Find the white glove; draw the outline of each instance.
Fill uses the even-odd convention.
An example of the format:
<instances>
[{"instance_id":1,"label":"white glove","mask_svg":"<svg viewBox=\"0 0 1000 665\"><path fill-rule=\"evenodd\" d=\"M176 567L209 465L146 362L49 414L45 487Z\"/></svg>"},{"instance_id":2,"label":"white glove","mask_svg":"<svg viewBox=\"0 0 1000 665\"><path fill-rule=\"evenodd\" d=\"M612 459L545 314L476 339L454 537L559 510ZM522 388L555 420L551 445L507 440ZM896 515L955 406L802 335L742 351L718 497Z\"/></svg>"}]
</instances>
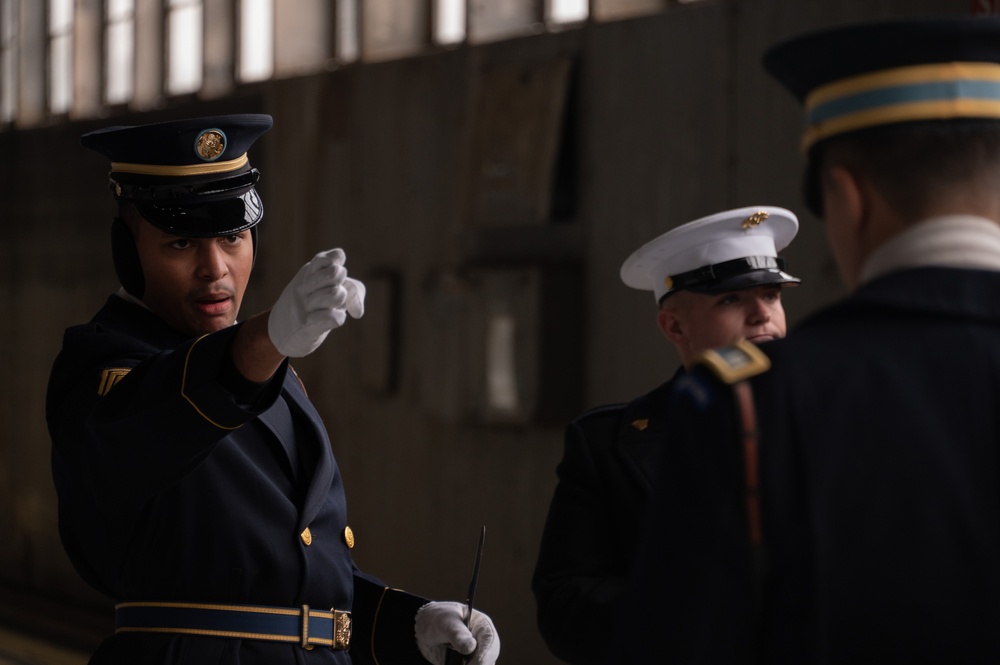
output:
<instances>
[{"instance_id":1,"label":"white glove","mask_svg":"<svg viewBox=\"0 0 1000 665\"><path fill-rule=\"evenodd\" d=\"M466 665L493 665L499 656L500 644L493 622L486 614L473 610L468 629L465 625L464 619L468 610L466 605L456 602L444 602L436 601L423 605L416 614L415 627L417 645L424 658L435 665L444 665L448 645L467 657Z\"/></svg>"},{"instance_id":2,"label":"white glove","mask_svg":"<svg viewBox=\"0 0 1000 665\"><path fill-rule=\"evenodd\" d=\"M324 340L330 331L342 325L348 314L353 318L360 318L364 312L365 287L360 281L347 277L347 271L344 265L346 258L344 251L338 248L321 252L303 266L285 288L272 308L268 320L268 334L277 351L286 357L303 357L315 350Z\"/></svg>"}]
</instances>

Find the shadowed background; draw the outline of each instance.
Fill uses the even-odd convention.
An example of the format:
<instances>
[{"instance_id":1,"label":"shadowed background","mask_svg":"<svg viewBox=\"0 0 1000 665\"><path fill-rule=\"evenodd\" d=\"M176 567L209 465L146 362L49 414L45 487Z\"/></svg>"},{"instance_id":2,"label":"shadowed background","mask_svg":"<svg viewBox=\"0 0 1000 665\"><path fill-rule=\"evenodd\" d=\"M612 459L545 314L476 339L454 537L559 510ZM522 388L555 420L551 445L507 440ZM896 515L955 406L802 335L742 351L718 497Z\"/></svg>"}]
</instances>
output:
<instances>
[{"instance_id":1,"label":"shadowed background","mask_svg":"<svg viewBox=\"0 0 1000 665\"><path fill-rule=\"evenodd\" d=\"M117 286L111 265L109 232L114 206L106 187L108 163L80 147L79 135L97 127L230 112L273 114L275 126L251 149L265 206L258 258L243 315L267 308L301 264L325 247L345 247L350 274L368 284L366 316L332 333L320 350L294 364L326 422L345 481L357 563L393 586L441 599L464 597L480 527L488 527L477 604L495 619L502 641L501 663L554 664L536 631L530 578L562 448L562 425L587 407L636 397L671 376L679 361L655 327L652 294L626 288L617 271L632 249L676 225L726 208L763 204L789 207L801 217L801 233L783 256L803 284L784 293L790 324L842 294L819 222L806 213L800 193L800 110L758 65L762 51L776 40L802 31L863 18L993 11L989 3L952 0L706 0L688 3L632 2L651 9L549 30L530 28L502 38L396 56L373 35L367 45L377 55L342 64L332 60L271 80L237 84L207 68L203 90L186 95L149 95L141 81L133 105L92 103L95 93L78 84L81 112L37 114L27 76L43 63L21 61L23 117L0 128L0 370L6 378L0 420L0 623L85 650L110 626L109 604L78 581L59 544L44 413L45 383L65 327L88 319ZM206 31L206 57L231 35L221 26ZM21 1L20 30L30 29L38 3ZM390 11L388 2L367 2L368 17ZM276 31L276 58L288 46ZM602 640L601 617L594 617L594 637ZM616 524L606 524L606 538L617 539Z\"/></svg>"}]
</instances>

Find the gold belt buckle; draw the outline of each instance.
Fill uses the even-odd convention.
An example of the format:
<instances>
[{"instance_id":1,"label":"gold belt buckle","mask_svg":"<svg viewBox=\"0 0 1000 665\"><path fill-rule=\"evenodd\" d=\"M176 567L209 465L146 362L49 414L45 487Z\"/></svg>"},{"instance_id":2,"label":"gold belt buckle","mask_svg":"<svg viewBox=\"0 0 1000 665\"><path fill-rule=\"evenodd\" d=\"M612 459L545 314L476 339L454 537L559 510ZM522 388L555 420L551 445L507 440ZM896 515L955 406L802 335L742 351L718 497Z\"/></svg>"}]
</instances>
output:
<instances>
[{"instance_id":1,"label":"gold belt buckle","mask_svg":"<svg viewBox=\"0 0 1000 665\"><path fill-rule=\"evenodd\" d=\"M333 633L333 642L331 649L347 650L349 648L352 630L351 612L332 609L333 615L334 626Z\"/></svg>"}]
</instances>

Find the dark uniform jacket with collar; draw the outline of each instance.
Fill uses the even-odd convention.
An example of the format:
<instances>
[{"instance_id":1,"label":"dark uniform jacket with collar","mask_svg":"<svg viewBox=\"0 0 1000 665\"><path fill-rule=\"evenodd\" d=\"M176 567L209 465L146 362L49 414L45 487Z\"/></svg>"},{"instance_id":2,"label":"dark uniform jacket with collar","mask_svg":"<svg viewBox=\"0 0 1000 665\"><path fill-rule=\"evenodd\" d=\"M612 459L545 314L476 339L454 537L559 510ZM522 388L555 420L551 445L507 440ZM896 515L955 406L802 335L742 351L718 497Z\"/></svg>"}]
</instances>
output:
<instances>
[{"instance_id":1,"label":"dark uniform jacket with collar","mask_svg":"<svg viewBox=\"0 0 1000 665\"><path fill-rule=\"evenodd\" d=\"M657 457L667 438L665 423L666 410L676 377L630 403L602 406L588 412L566 426L564 456L557 468L558 481L549 510L533 580L540 632L554 655L572 664L613 663L611 636L639 532L640 519L650 495Z\"/></svg>"},{"instance_id":2,"label":"dark uniform jacket with collar","mask_svg":"<svg viewBox=\"0 0 1000 665\"><path fill-rule=\"evenodd\" d=\"M360 572L353 563L343 484L325 428L287 362L249 404L241 404L226 380L230 345L238 325L193 341L183 339L146 309L113 295L90 323L68 329L50 378L46 415L53 443L53 474L59 500L59 531L69 557L86 582L115 602L140 601L242 604L353 610L354 628L351 653L272 642L170 634L120 633L104 642L91 661L95 664L182 663L231 663L235 664L330 663L422 662L414 640L414 614L426 600L384 588L381 582Z\"/></svg>"},{"instance_id":3,"label":"dark uniform jacket with collar","mask_svg":"<svg viewBox=\"0 0 1000 665\"><path fill-rule=\"evenodd\" d=\"M683 662L714 663L1000 663L1000 394L1000 272L921 267L892 273L866 284L849 298L819 313L781 340L761 346L772 362L772 369L751 379L758 428L762 547L749 546L749 518L744 457L733 391L698 367L679 388L670 414L686 413L663 457L657 492L650 505L646 536L630 586L621 642L622 663Z\"/></svg>"}]
</instances>

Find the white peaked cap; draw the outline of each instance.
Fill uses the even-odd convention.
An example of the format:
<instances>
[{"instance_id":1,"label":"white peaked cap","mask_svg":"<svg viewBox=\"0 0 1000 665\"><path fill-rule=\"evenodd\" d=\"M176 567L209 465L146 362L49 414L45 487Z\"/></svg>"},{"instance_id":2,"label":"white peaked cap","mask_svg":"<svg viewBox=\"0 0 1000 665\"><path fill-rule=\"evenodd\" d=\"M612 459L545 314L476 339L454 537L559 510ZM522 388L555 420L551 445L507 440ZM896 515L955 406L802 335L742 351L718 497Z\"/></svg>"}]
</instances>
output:
<instances>
[{"instance_id":1,"label":"white peaked cap","mask_svg":"<svg viewBox=\"0 0 1000 665\"><path fill-rule=\"evenodd\" d=\"M766 284L801 282L783 271L783 261L777 256L794 238L798 229L798 218L788 209L770 206L751 206L721 212L678 226L640 247L622 265L620 275L623 282L633 288L653 291L656 301L678 290L688 290L707 293L722 292Z\"/></svg>"}]
</instances>

